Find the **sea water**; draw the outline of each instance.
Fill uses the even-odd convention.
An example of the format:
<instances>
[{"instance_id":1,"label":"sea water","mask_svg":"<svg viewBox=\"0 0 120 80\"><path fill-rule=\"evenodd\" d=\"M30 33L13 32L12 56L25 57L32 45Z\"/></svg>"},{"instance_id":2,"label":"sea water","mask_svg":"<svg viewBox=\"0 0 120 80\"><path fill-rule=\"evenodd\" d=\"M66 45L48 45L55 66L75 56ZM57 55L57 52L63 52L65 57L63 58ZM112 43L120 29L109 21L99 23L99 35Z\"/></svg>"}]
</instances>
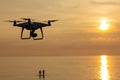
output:
<instances>
[{"instance_id":1,"label":"sea water","mask_svg":"<svg viewBox=\"0 0 120 80\"><path fill-rule=\"evenodd\" d=\"M120 57L118 56L32 56L28 57L0 57L0 80L120 80ZM45 70L45 76L39 76L39 71Z\"/></svg>"}]
</instances>

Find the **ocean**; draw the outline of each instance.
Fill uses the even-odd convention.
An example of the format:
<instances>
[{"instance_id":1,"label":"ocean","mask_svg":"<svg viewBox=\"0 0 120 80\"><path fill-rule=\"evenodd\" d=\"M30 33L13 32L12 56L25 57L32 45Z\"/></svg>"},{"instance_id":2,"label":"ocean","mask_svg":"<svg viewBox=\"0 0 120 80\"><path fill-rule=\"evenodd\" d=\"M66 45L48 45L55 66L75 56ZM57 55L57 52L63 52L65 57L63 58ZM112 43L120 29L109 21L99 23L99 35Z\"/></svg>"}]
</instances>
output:
<instances>
[{"instance_id":1,"label":"ocean","mask_svg":"<svg viewBox=\"0 0 120 80\"><path fill-rule=\"evenodd\" d=\"M120 56L32 56L28 57L0 57L0 80L120 80ZM39 72L40 70L43 71L44 69L45 73L45 76L39 76Z\"/></svg>"}]
</instances>

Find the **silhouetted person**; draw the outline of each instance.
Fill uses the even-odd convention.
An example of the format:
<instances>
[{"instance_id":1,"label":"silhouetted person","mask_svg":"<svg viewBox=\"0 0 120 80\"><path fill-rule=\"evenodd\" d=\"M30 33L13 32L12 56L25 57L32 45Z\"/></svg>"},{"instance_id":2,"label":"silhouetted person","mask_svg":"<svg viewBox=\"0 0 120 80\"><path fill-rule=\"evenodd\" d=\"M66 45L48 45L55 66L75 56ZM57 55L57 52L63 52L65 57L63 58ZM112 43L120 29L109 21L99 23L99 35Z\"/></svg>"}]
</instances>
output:
<instances>
[{"instance_id":1,"label":"silhouetted person","mask_svg":"<svg viewBox=\"0 0 120 80\"><path fill-rule=\"evenodd\" d=\"M42 73L40 69L39 72L39 76L42 76Z\"/></svg>"},{"instance_id":2,"label":"silhouetted person","mask_svg":"<svg viewBox=\"0 0 120 80\"><path fill-rule=\"evenodd\" d=\"M45 78L45 70L42 71L43 75L43 78Z\"/></svg>"}]
</instances>

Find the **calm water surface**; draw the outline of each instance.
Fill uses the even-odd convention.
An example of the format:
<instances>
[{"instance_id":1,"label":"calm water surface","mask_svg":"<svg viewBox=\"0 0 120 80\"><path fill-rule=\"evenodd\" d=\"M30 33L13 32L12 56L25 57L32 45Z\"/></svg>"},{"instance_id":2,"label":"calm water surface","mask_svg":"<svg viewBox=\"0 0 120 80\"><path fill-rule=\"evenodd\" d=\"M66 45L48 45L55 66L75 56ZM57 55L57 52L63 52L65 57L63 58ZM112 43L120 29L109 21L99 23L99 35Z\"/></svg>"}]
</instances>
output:
<instances>
[{"instance_id":1,"label":"calm water surface","mask_svg":"<svg viewBox=\"0 0 120 80\"><path fill-rule=\"evenodd\" d=\"M42 56L40 57L0 57L0 80L120 80L120 56ZM43 70L43 69L45 70L45 74L46 74L45 78L39 77L38 74L39 70Z\"/></svg>"}]
</instances>

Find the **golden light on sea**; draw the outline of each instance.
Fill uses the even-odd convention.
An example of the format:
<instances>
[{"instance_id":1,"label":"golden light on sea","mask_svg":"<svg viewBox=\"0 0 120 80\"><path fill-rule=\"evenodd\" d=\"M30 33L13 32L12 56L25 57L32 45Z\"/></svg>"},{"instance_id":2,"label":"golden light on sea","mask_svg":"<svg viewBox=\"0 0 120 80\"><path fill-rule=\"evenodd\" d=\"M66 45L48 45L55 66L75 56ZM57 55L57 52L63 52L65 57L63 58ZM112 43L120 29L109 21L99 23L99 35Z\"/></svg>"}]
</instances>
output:
<instances>
[{"instance_id":1,"label":"golden light on sea","mask_svg":"<svg viewBox=\"0 0 120 80\"><path fill-rule=\"evenodd\" d=\"M101 56L101 65L100 76L101 80L109 80L110 77L109 77L108 64L107 56Z\"/></svg>"}]
</instances>

